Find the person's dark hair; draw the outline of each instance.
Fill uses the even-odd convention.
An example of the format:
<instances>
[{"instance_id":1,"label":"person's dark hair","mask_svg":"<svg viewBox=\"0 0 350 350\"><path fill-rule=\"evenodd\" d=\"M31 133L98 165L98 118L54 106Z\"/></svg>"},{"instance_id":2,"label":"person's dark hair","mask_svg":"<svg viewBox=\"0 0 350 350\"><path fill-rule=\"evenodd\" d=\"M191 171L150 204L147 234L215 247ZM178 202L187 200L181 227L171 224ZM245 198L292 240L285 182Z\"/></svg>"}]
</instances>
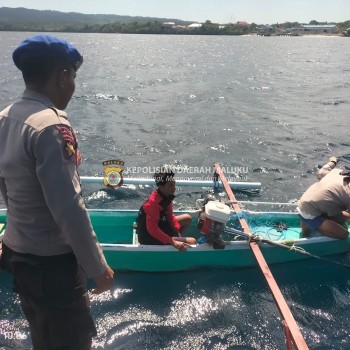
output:
<instances>
[{"instance_id":1,"label":"person's dark hair","mask_svg":"<svg viewBox=\"0 0 350 350\"><path fill-rule=\"evenodd\" d=\"M155 173L153 176L155 180L157 186L163 185L167 182L172 181L174 181L174 177L175 175L173 171L164 169L161 169L161 171Z\"/></svg>"},{"instance_id":2,"label":"person's dark hair","mask_svg":"<svg viewBox=\"0 0 350 350\"><path fill-rule=\"evenodd\" d=\"M57 68L69 68L70 66L69 64L64 62L52 60L45 58L27 58L22 64L22 73L25 84L42 84L48 81Z\"/></svg>"},{"instance_id":3,"label":"person's dark hair","mask_svg":"<svg viewBox=\"0 0 350 350\"><path fill-rule=\"evenodd\" d=\"M215 195L210 194L206 194L203 199L202 209L204 212L205 206L209 201L216 201L216 199Z\"/></svg>"}]
</instances>

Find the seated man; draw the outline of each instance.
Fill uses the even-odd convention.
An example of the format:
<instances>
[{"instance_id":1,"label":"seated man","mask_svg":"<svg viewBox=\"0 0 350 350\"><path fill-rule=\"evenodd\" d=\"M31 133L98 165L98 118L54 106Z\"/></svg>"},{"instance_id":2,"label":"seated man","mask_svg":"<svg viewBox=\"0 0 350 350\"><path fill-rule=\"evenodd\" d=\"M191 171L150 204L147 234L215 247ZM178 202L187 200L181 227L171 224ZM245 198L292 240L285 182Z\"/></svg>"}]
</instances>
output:
<instances>
[{"instance_id":1,"label":"seated man","mask_svg":"<svg viewBox=\"0 0 350 350\"><path fill-rule=\"evenodd\" d=\"M189 237L181 237L181 233L186 227L190 225L192 217L188 214L183 214L175 217L173 210L173 202L175 190L175 184L174 173L171 171L165 171L154 174L155 181L158 189L153 192L145 203L141 206L137 220L137 230L139 243L142 244L154 245L169 244L181 251L185 251L187 245L196 244L196 239Z\"/></svg>"},{"instance_id":2,"label":"seated man","mask_svg":"<svg viewBox=\"0 0 350 350\"><path fill-rule=\"evenodd\" d=\"M337 157L331 157L328 163L321 168L317 173L317 177L320 181L310 186L299 200L297 209L301 218L302 232L303 236L307 236L313 230L317 230L327 236L336 239L347 239L349 234L347 229L343 224L349 219L350 199L350 172L346 170L344 171L335 167L338 161Z\"/></svg>"}]
</instances>

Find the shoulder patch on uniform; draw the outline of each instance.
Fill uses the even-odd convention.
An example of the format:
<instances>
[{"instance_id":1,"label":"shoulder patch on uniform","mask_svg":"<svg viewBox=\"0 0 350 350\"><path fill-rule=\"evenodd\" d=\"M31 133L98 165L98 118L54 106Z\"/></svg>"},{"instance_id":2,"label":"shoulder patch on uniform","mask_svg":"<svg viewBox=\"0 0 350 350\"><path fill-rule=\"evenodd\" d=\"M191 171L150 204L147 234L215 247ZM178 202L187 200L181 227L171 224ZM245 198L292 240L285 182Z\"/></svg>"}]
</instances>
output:
<instances>
[{"instance_id":1,"label":"shoulder patch on uniform","mask_svg":"<svg viewBox=\"0 0 350 350\"><path fill-rule=\"evenodd\" d=\"M76 154L76 142L75 137L71 129L67 126L59 126L58 129L63 138L63 151L65 158L69 159L74 155Z\"/></svg>"}]
</instances>

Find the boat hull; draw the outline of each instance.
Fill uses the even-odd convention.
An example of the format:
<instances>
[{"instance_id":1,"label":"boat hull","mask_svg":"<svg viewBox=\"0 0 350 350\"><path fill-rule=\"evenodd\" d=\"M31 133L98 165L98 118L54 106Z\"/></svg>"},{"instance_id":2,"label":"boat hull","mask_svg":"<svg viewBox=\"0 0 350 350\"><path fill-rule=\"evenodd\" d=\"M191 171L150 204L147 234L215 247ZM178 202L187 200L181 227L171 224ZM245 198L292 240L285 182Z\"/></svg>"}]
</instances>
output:
<instances>
[{"instance_id":1,"label":"boat hull","mask_svg":"<svg viewBox=\"0 0 350 350\"><path fill-rule=\"evenodd\" d=\"M225 236L226 244L225 249L215 249L207 243L189 247L186 252L181 252L168 245L145 245L133 244L133 231L132 226L137 216L137 210L89 210L92 223L109 265L116 270L150 272L171 272L203 268L220 268L231 269L257 266L254 256L246 240L234 240L232 235ZM300 238L299 220L296 213L263 213L246 212L246 216L251 225L253 231L267 239L272 239L282 243L286 242L291 246L295 245L314 255L323 256L345 253L350 249L350 239L342 241L332 239L316 233L312 238ZM258 243L268 264L284 263L309 258L293 249L287 250L264 243ZM199 238L194 224L187 234ZM0 211L0 222L6 222L5 211ZM285 230L280 228L281 223L285 224ZM234 224L234 217L231 223Z\"/></svg>"},{"instance_id":2,"label":"boat hull","mask_svg":"<svg viewBox=\"0 0 350 350\"><path fill-rule=\"evenodd\" d=\"M190 248L185 252L181 252L175 251L173 247L160 247L137 245L139 246L127 245L102 245L107 260L112 268L119 270L125 270L151 272L162 272L179 271L203 268L223 268L228 269L250 267L258 266L246 240L241 242L228 242L223 250L213 249L209 244L198 245ZM324 256L344 253L350 248L350 244L343 241L335 240L331 242L318 239L313 242L306 242L309 241L308 240L298 242L298 246L303 248L309 253L320 256ZM293 250L288 251L277 247L273 247L261 242L259 245L268 264L273 264L290 262L309 258Z\"/></svg>"}]
</instances>

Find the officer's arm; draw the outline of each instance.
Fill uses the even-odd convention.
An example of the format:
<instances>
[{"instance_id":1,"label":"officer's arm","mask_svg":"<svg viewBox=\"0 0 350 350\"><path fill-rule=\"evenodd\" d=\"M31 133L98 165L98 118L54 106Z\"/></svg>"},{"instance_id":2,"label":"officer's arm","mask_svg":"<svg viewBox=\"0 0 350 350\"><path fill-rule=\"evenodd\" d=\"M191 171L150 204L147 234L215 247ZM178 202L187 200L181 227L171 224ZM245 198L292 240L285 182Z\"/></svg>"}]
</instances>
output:
<instances>
[{"instance_id":1,"label":"officer's arm","mask_svg":"<svg viewBox=\"0 0 350 350\"><path fill-rule=\"evenodd\" d=\"M101 248L97 241L93 228L82 198L79 178L76 167L76 161L74 152L68 143L69 135L65 134L71 130L67 127L52 126L43 130L37 138L35 146L36 170L46 202L56 223L67 240L76 256L79 263L83 268L88 277L94 278L103 274L106 270L106 262Z\"/></svg>"}]
</instances>

